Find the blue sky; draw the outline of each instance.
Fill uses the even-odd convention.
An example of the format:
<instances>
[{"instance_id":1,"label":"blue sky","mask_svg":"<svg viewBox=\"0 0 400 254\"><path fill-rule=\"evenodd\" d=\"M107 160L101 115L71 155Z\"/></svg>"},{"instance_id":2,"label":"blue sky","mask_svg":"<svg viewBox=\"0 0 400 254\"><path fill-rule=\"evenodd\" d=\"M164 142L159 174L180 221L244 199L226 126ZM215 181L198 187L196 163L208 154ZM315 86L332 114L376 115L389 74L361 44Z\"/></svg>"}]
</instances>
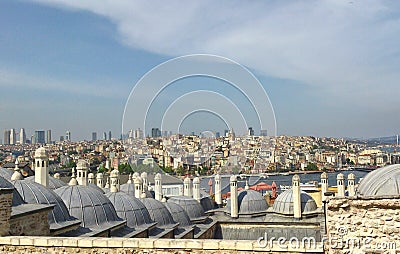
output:
<instances>
[{"instance_id":1,"label":"blue sky","mask_svg":"<svg viewBox=\"0 0 400 254\"><path fill-rule=\"evenodd\" d=\"M269 96L275 110L278 134L298 135L370 137L391 135L399 133L400 120L399 115L400 17L400 4L396 1L351 1L331 0L309 1L230 1L224 2L192 1L184 5L180 1L171 1L167 6L164 2L132 1L98 1L58 0L16 1L2 0L0 7L0 129L25 127L30 135L35 129L52 129L55 138L70 130L74 139L89 139L92 131L120 133L123 110L130 91L141 76L155 66L171 58L187 54L206 53L219 55L230 58L249 68L262 83ZM192 128L196 131L206 128L220 130L223 125L210 117L215 126L205 126L203 114L197 118L193 114L184 125L185 132ZM169 99L182 94L182 89L171 87L163 96ZM222 88L221 93L235 97L228 88Z\"/></svg>"}]
</instances>

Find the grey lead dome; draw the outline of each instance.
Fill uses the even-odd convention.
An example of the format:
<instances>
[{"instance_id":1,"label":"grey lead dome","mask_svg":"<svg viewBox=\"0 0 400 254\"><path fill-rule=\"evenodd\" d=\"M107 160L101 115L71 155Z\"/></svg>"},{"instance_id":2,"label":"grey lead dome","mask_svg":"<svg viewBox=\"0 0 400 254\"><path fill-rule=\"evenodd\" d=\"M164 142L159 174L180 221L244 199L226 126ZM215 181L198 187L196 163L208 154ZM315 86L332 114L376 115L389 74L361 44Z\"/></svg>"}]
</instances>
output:
<instances>
[{"instance_id":1,"label":"grey lead dome","mask_svg":"<svg viewBox=\"0 0 400 254\"><path fill-rule=\"evenodd\" d=\"M175 203L171 202L166 202L165 205L171 214L174 220L174 221L178 222L180 227L184 227L192 225L192 224L188 215L184 209L179 205Z\"/></svg>"},{"instance_id":2,"label":"grey lead dome","mask_svg":"<svg viewBox=\"0 0 400 254\"><path fill-rule=\"evenodd\" d=\"M395 195L400 195L400 164L394 164L396 165L391 165L377 169L367 174L361 181L358 187L357 191L359 195L366 196L376 196Z\"/></svg>"},{"instance_id":3,"label":"grey lead dome","mask_svg":"<svg viewBox=\"0 0 400 254\"><path fill-rule=\"evenodd\" d=\"M289 189L280 194L275 201L273 207L273 211L280 214L287 215L292 215L294 214L293 205L293 190ZM302 190L300 194L301 204L301 209L302 213L315 212L313 211L317 210L317 206L315 201L310 195L303 191Z\"/></svg>"},{"instance_id":4,"label":"grey lead dome","mask_svg":"<svg viewBox=\"0 0 400 254\"><path fill-rule=\"evenodd\" d=\"M110 192L105 195L111 202L114 206L119 217L127 221L127 225L130 227L135 227L143 225L152 223L149 212L143 203L138 199L125 193L121 192Z\"/></svg>"},{"instance_id":5,"label":"grey lead dome","mask_svg":"<svg viewBox=\"0 0 400 254\"><path fill-rule=\"evenodd\" d=\"M46 204L55 205L53 210L48 214L48 219L50 224L55 223L60 223L71 220L76 219L71 217L66 206L61 198L53 191L47 188L40 184L33 182L28 182L24 180L18 180L12 182L25 201L26 202L32 204Z\"/></svg>"},{"instance_id":6,"label":"grey lead dome","mask_svg":"<svg viewBox=\"0 0 400 254\"><path fill-rule=\"evenodd\" d=\"M115 209L112 203L105 195L98 191L86 186L74 185L76 186L65 186L55 190L56 194L57 194L61 197L69 211L71 215L81 220L81 227L87 227L100 226L105 223L108 223L122 220L118 217Z\"/></svg>"},{"instance_id":7,"label":"grey lead dome","mask_svg":"<svg viewBox=\"0 0 400 254\"><path fill-rule=\"evenodd\" d=\"M259 192L252 190L243 190L238 193L238 199L239 215L247 215L256 214L264 212L268 209L268 205L265 199ZM229 214L230 213L231 205L231 199L228 199L226 210Z\"/></svg>"},{"instance_id":8,"label":"grey lead dome","mask_svg":"<svg viewBox=\"0 0 400 254\"><path fill-rule=\"evenodd\" d=\"M164 204L152 198L144 198L140 200L142 201L142 202L146 207L149 213L152 220L152 221L157 222L157 226L163 226L167 225L176 224L171 214Z\"/></svg>"},{"instance_id":9,"label":"grey lead dome","mask_svg":"<svg viewBox=\"0 0 400 254\"><path fill-rule=\"evenodd\" d=\"M203 208L198 201L192 198L185 196L175 196L168 199L168 203L172 202L177 204L181 206L186 212L191 220L194 220L205 216L205 213Z\"/></svg>"}]
</instances>

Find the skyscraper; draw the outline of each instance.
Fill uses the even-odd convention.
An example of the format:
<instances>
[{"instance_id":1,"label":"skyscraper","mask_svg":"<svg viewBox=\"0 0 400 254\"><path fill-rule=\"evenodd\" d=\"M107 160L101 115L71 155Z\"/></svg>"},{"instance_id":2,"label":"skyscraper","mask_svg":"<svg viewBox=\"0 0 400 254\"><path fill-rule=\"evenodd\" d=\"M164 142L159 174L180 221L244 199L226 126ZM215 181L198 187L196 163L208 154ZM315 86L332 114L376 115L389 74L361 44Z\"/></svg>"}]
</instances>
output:
<instances>
[{"instance_id":1,"label":"skyscraper","mask_svg":"<svg viewBox=\"0 0 400 254\"><path fill-rule=\"evenodd\" d=\"M96 141L97 139L97 133L96 132L92 132L92 141Z\"/></svg>"},{"instance_id":2,"label":"skyscraper","mask_svg":"<svg viewBox=\"0 0 400 254\"><path fill-rule=\"evenodd\" d=\"M4 144L10 144L10 130L5 130L4 133Z\"/></svg>"},{"instance_id":3,"label":"skyscraper","mask_svg":"<svg viewBox=\"0 0 400 254\"><path fill-rule=\"evenodd\" d=\"M108 140L109 140L113 139L112 138L111 130L109 131Z\"/></svg>"},{"instance_id":4,"label":"skyscraper","mask_svg":"<svg viewBox=\"0 0 400 254\"><path fill-rule=\"evenodd\" d=\"M260 130L260 136L268 136L268 134L267 130Z\"/></svg>"},{"instance_id":5,"label":"skyscraper","mask_svg":"<svg viewBox=\"0 0 400 254\"><path fill-rule=\"evenodd\" d=\"M139 128L135 130L134 137L136 139L143 139L143 131Z\"/></svg>"},{"instance_id":6,"label":"skyscraper","mask_svg":"<svg viewBox=\"0 0 400 254\"><path fill-rule=\"evenodd\" d=\"M106 132L103 132L103 140L107 140L107 136Z\"/></svg>"},{"instance_id":7,"label":"skyscraper","mask_svg":"<svg viewBox=\"0 0 400 254\"><path fill-rule=\"evenodd\" d=\"M12 145L16 144L16 133L14 128L13 127L10 131L10 144Z\"/></svg>"},{"instance_id":8,"label":"skyscraper","mask_svg":"<svg viewBox=\"0 0 400 254\"><path fill-rule=\"evenodd\" d=\"M254 136L254 131L252 127L249 127L248 130L248 135L250 136Z\"/></svg>"},{"instance_id":9,"label":"skyscraper","mask_svg":"<svg viewBox=\"0 0 400 254\"><path fill-rule=\"evenodd\" d=\"M161 130L160 132L159 128L152 128L151 135L151 137L155 138L156 137L160 137L161 135Z\"/></svg>"},{"instance_id":10,"label":"skyscraper","mask_svg":"<svg viewBox=\"0 0 400 254\"><path fill-rule=\"evenodd\" d=\"M65 138L67 141L71 141L71 132L70 131L66 131L66 135Z\"/></svg>"},{"instance_id":11,"label":"skyscraper","mask_svg":"<svg viewBox=\"0 0 400 254\"><path fill-rule=\"evenodd\" d=\"M47 130L46 143L49 144L50 144L52 139L51 136L51 130Z\"/></svg>"},{"instance_id":12,"label":"skyscraper","mask_svg":"<svg viewBox=\"0 0 400 254\"><path fill-rule=\"evenodd\" d=\"M20 144L25 144L26 142L26 135L25 130L26 129L22 128L20 130L19 136L20 134L19 140Z\"/></svg>"},{"instance_id":13,"label":"skyscraper","mask_svg":"<svg viewBox=\"0 0 400 254\"><path fill-rule=\"evenodd\" d=\"M35 142L38 144L44 144L45 142L45 131L43 130L39 130L35 131Z\"/></svg>"}]
</instances>

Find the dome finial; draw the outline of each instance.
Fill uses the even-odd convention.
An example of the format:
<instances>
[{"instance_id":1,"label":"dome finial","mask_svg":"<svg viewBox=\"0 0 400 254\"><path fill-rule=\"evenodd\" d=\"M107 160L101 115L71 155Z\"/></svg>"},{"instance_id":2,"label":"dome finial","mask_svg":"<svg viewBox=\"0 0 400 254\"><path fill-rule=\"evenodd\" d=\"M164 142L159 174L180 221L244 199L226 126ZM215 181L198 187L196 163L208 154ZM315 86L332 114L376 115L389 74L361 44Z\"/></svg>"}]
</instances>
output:
<instances>
[{"instance_id":1,"label":"dome finial","mask_svg":"<svg viewBox=\"0 0 400 254\"><path fill-rule=\"evenodd\" d=\"M245 190L249 190L248 180L246 180Z\"/></svg>"},{"instance_id":2,"label":"dome finial","mask_svg":"<svg viewBox=\"0 0 400 254\"><path fill-rule=\"evenodd\" d=\"M69 186L74 186L78 185L78 183L76 179L75 171L75 167L73 168L72 169L72 177L70 181L69 182Z\"/></svg>"},{"instance_id":3,"label":"dome finial","mask_svg":"<svg viewBox=\"0 0 400 254\"><path fill-rule=\"evenodd\" d=\"M18 159L16 159L15 164L14 172L12 176L11 177L11 181L19 180L23 180L24 179L21 173L20 172L18 165L19 164Z\"/></svg>"}]
</instances>

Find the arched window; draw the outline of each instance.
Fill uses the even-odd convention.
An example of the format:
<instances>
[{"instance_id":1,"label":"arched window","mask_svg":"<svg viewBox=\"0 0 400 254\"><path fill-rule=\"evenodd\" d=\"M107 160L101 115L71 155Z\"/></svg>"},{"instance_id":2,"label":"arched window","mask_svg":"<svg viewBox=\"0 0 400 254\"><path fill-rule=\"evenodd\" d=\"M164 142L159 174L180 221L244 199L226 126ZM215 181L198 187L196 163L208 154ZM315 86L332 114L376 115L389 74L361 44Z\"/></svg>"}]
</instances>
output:
<instances>
[{"instance_id":1,"label":"arched window","mask_svg":"<svg viewBox=\"0 0 400 254\"><path fill-rule=\"evenodd\" d=\"M37 167L40 167L40 161L38 159L37 163Z\"/></svg>"},{"instance_id":2,"label":"arched window","mask_svg":"<svg viewBox=\"0 0 400 254\"><path fill-rule=\"evenodd\" d=\"M42 167L45 167L45 161L42 161Z\"/></svg>"}]
</instances>

